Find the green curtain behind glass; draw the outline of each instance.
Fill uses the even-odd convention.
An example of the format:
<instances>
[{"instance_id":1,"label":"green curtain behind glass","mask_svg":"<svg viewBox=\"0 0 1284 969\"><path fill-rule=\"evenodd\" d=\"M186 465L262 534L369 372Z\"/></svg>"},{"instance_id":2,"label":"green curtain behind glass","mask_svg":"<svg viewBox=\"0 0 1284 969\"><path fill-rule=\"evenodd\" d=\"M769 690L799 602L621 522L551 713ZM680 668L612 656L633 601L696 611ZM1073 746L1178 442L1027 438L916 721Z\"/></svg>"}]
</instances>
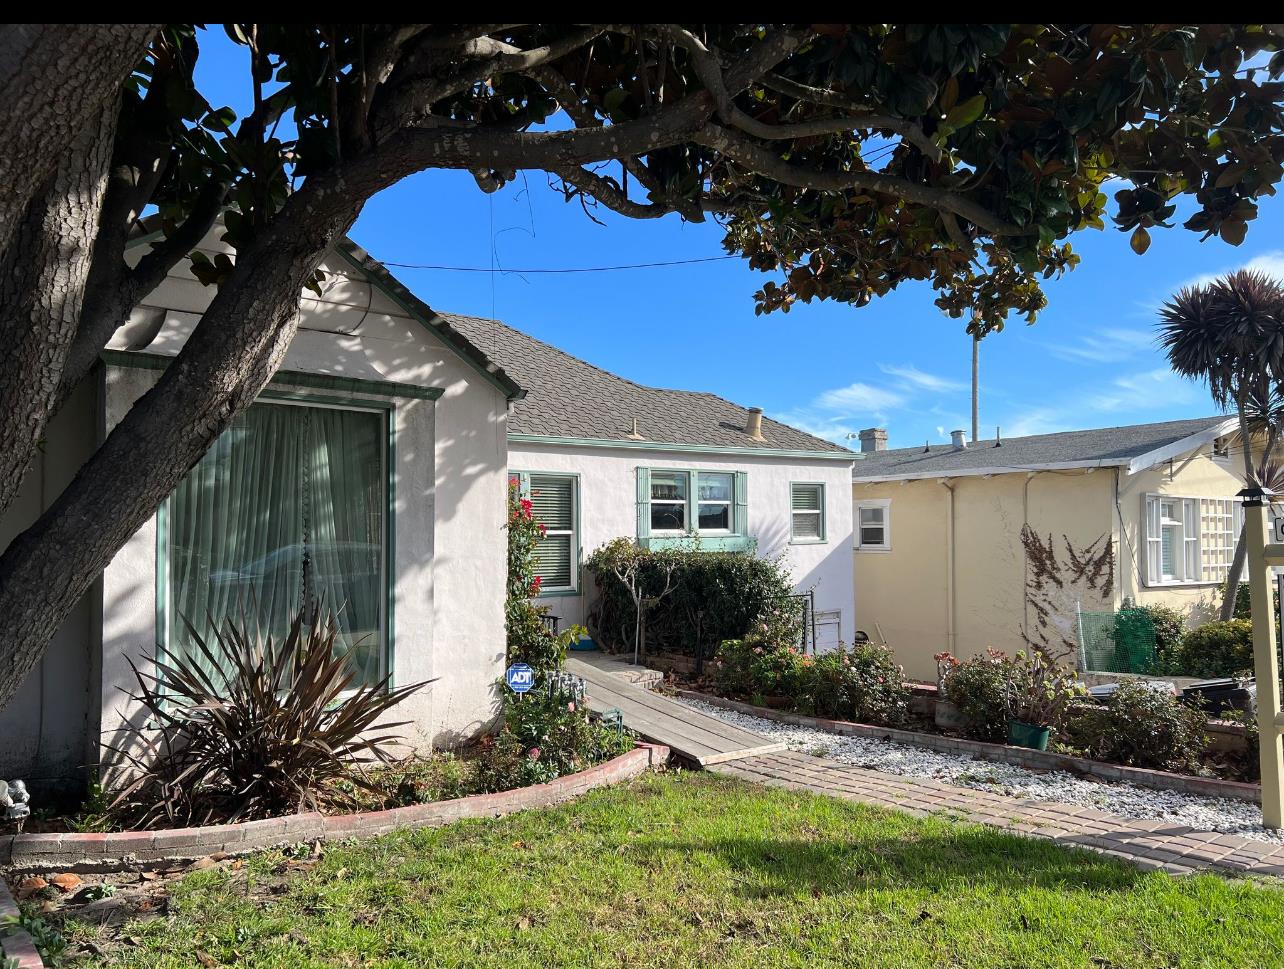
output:
<instances>
[{"instance_id":1,"label":"green curtain behind glass","mask_svg":"<svg viewBox=\"0 0 1284 969\"><path fill-rule=\"evenodd\" d=\"M236 420L178 487L169 504L169 648L190 655L189 638L181 618L186 616L204 637L225 620L254 623L262 633L283 636L294 614L305 604L337 612L340 631L339 647L349 656L359 682L375 683L384 676L382 629L385 580L383 574L385 479L383 467L383 419L373 412L258 403Z\"/></svg>"}]
</instances>

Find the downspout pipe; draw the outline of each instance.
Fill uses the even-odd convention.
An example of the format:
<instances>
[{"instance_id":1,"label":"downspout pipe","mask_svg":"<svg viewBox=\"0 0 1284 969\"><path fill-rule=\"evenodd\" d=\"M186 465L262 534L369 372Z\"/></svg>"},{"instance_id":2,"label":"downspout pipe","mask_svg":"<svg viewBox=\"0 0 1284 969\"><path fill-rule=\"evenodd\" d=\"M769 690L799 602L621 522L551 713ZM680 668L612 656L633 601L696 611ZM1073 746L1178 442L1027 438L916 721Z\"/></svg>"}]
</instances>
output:
<instances>
[{"instance_id":1,"label":"downspout pipe","mask_svg":"<svg viewBox=\"0 0 1284 969\"><path fill-rule=\"evenodd\" d=\"M946 540L947 638L947 651L957 656L956 603L955 521L955 486L949 478L939 478L939 483L948 491Z\"/></svg>"}]
</instances>

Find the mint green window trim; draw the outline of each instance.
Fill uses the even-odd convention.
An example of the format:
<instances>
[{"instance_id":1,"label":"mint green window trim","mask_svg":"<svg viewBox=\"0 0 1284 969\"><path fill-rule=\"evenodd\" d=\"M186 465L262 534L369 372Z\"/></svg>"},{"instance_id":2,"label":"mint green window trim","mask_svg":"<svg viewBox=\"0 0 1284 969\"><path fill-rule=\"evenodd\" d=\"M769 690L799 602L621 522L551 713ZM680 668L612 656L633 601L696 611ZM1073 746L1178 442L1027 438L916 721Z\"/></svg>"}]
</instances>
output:
<instances>
[{"instance_id":1,"label":"mint green window trim","mask_svg":"<svg viewBox=\"0 0 1284 969\"><path fill-rule=\"evenodd\" d=\"M280 370L274 376L268 386L282 392L290 392L290 388L305 388L340 394L367 394L393 398L436 400L443 396L444 390L438 387L428 387L404 383L297 371ZM151 352L104 350L99 358L108 365L122 368L164 371L175 357Z\"/></svg>"},{"instance_id":2,"label":"mint green window trim","mask_svg":"<svg viewBox=\"0 0 1284 969\"><path fill-rule=\"evenodd\" d=\"M656 550L692 548L708 551L753 551L757 542L749 535L748 506L748 472L711 469L637 467L637 542L642 547ZM671 505L678 501L653 499L651 486L653 474L685 475L686 489L684 504L684 529L680 531L655 532L652 527L652 502ZM729 529L702 532L699 528L700 478L701 474L732 477L732 493L728 506ZM722 504L721 499L704 504Z\"/></svg>"},{"instance_id":3,"label":"mint green window trim","mask_svg":"<svg viewBox=\"0 0 1284 969\"><path fill-rule=\"evenodd\" d=\"M546 477L567 479L570 483L570 493L573 511L570 541L570 563L571 585L567 587L553 587L546 590L542 587L537 599L572 597L582 595L583 559L581 516L581 493L579 473L559 471L521 470L509 469L508 480L518 479L520 495L529 499L531 492L531 477Z\"/></svg>"},{"instance_id":4,"label":"mint green window trim","mask_svg":"<svg viewBox=\"0 0 1284 969\"><path fill-rule=\"evenodd\" d=\"M382 583L384 587L383 620L383 669L388 689L396 686L394 659L395 655L396 535L395 513L396 509L396 407L391 401L296 393L287 390L267 389L261 393L255 403L286 405L318 405L343 410L366 411L380 414L383 422L384 436L385 506L383 510L384 554ZM155 656L163 661L167 654L171 624L169 579L170 567L169 531L171 523L171 494L161 504L156 511Z\"/></svg>"},{"instance_id":5,"label":"mint green window trim","mask_svg":"<svg viewBox=\"0 0 1284 969\"><path fill-rule=\"evenodd\" d=\"M789 489L790 544L827 544L827 527L826 486L824 482L808 481L790 481ZM795 534L795 515L803 512L795 508L795 489L815 489L818 498L817 521L818 537L800 537Z\"/></svg>"}]
</instances>

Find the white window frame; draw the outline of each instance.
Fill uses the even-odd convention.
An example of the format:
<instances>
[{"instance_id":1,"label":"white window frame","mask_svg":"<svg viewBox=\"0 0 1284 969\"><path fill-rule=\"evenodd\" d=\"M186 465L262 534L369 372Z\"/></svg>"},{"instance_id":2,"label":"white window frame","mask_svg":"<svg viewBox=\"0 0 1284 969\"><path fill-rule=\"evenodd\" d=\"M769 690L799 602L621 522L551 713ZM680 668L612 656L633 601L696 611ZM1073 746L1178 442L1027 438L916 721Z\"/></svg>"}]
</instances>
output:
<instances>
[{"instance_id":1,"label":"white window frame","mask_svg":"<svg viewBox=\"0 0 1284 969\"><path fill-rule=\"evenodd\" d=\"M859 499L854 502L854 525L853 532L854 548L859 551L870 552L888 552L892 551L891 498L882 499ZM882 544L863 543L861 536L861 510L868 508L876 508L882 510L883 524L883 540Z\"/></svg>"},{"instance_id":2,"label":"white window frame","mask_svg":"<svg viewBox=\"0 0 1284 969\"><path fill-rule=\"evenodd\" d=\"M537 598L575 595L579 595L581 580L580 512L580 477L578 473L558 471L541 471L509 470L509 480L517 479L522 497L530 499L531 479L538 477L547 478L564 478L570 482L570 529L551 529L546 527L544 538L569 536L570 586L552 586L541 584Z\"/></svg>"},{"instance_id":3,"label":"white window frame","mask_svg":"<svg viewBox=\"0 0 1284 969\"><path fill-rule=\"evenodd\" d=\"M698 524L698 502L692 499L692 476L689 470L681 469L653 468L650 472L648 487L648 514L656 505L671 506L680 504L683 508L684 529L656 529L652 523L649 531L651 535L663 537L687 535L696 531ZM654 495L655 479L657 473L663 475L670 474L682 477L686 482L684 498L679 499L656 499ZM693 507L695 511L696 522L691 521ZM655 522L652 515L651 521Z\"/></svg>"},{"instance_id":4,"label":"white window frame","mask_svg":"<svg viewBox=\"0 0 1284 969\"><path fill-rule=\"evenodd\" d=\"M694 509L694 521L690 523L690 531L698 535L720 536L733 534L735 526L736 480L735 472L702 470L693 476L688 472L688 489L692 490L691 503ZM730 479L728 496L726 500L719 499L703 500L698 493L700 479L707 475L723 476ZM710 505L725 506L728 527L724 529L713 528L705 529L700 526L700 509L702 505Z\"/></svg>"},{"instance_id":5,"label":"white window frame","mask_svg":"<svg viewBox=\"0 0 1284 969\"><path fill-rule=\"evenodd\" d=\"M788 510L790 526L790 544L826 544L828 540L826 514L826 487L824 482L806 481L790 481L789 486L789 503ZM818 507L815 511L807 510L795 510L793 506L794 490L799 487L816 489L818 493ZM817 519L817 537L797 537L794 528L794 520L796 515L815 515Z\"/></svg>"},{"instance_id":6,"label":"white window frame","mask_svg":"<svg viewBox=\"0 0 1284 969\"><path fill-rule=\"evenodd\" d=\"M1212 574L1224 567L1228 569L1242 518L1242 507L1237 497L1149 492L1142 497L1142 543L1145 549L1144 566L1144 585L1151 588L1205 586L1217 586L1226 580L1224 575ZM1163 533L1165 528L1179 529L1179 547L1173 549L1174 574L1163 574ZM1163 504L1174 504L1172 515L1164 516ZM1220 554L1226 562L1213 561L1211 557ZM1216 538L1215 544L1205 541ZM1229 528L1227 525L1229 503Z\"/></svg>"}]
</instances>

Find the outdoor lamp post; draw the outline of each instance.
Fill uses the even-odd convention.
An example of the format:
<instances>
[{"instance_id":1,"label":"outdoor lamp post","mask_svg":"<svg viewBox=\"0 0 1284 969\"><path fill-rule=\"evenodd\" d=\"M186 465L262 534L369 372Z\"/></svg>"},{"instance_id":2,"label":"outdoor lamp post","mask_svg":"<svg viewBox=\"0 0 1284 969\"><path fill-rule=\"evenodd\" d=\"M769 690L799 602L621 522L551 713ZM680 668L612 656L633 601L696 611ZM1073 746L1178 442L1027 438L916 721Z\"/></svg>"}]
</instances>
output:
<instances>
[{"instance_id":1,"label":"outdoor lamp post","mask_svg":"<svg viewBox=\"0 0 1284 969\"><path fill-rule=\"evenodd\" d=\"M1276 645L1275 611L1272 605L1270 566L1284 565L1284 544L1272 543L1270 504L1272 494L1267 488L1251 487L1242 491L1249 573L1253 636L1254 669L1257 691L1257 713L1259 732L1263 825L1273 829L1284 827L1284 739L1281 734L1284 724L1281 714L1280 668Z\"/></svg>"}]
</instances>

